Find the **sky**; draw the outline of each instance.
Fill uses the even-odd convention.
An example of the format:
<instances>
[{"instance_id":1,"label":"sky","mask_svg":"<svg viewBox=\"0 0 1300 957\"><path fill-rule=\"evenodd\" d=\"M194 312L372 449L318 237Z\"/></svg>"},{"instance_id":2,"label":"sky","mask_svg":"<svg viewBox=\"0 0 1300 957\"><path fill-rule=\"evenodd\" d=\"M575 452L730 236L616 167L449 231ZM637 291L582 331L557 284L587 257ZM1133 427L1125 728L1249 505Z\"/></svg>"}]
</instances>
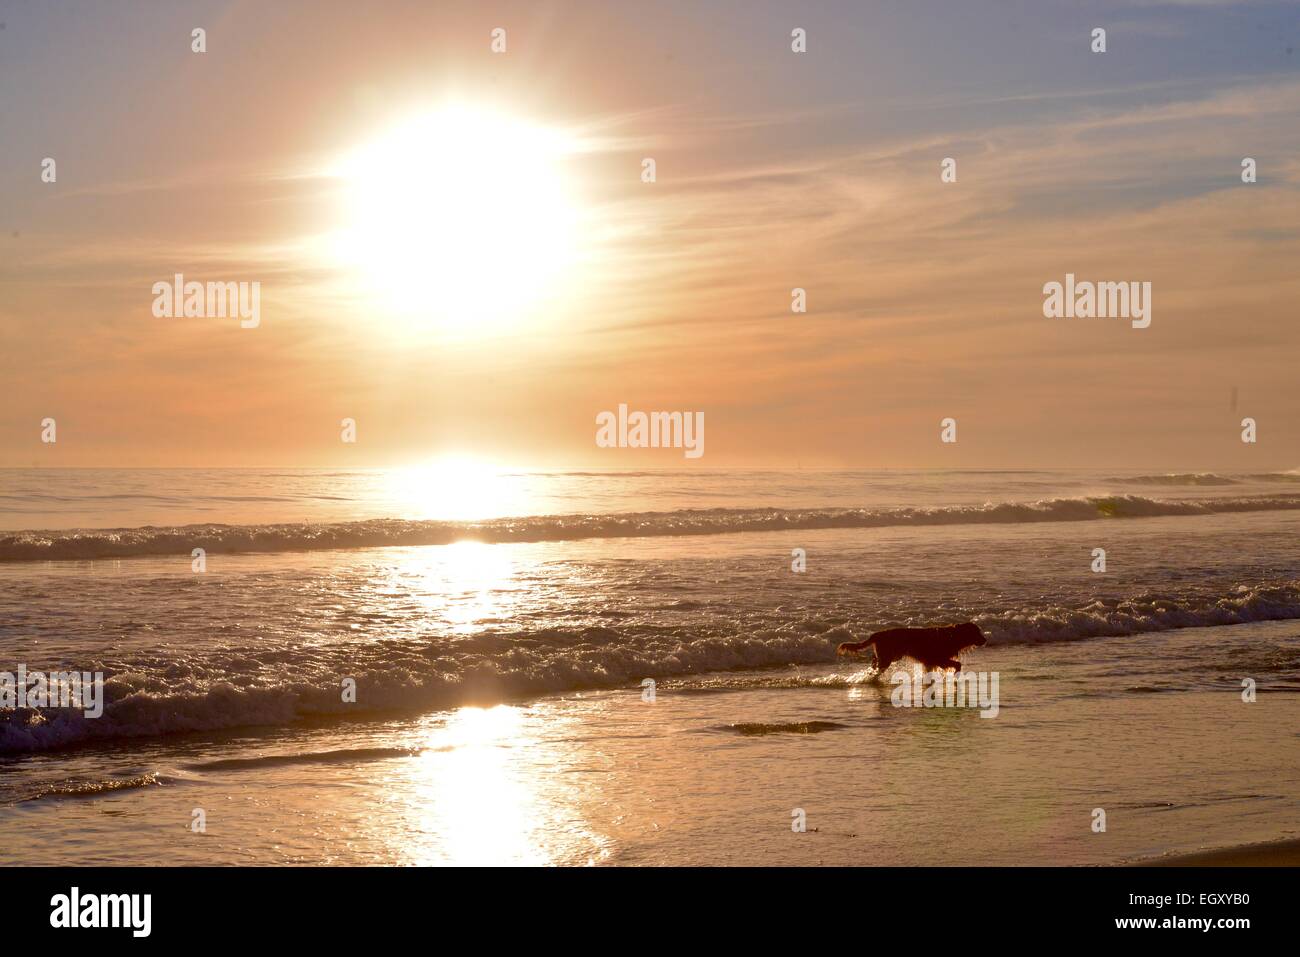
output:
<instances>
[{"instance_id":1,"label":"sky","mask_svg":"<svg viewBox=\"0 0 1300 957\"><path fill-rule=\"evenodd\" d=\"M709 2L114 3L1 1L0 34L0 466L389 466L453 456L530 467L1081 467L1252 471L1300 468L1300 232L1300 4L1240 2ZM623 404L633 410L704 412L707 451L598 447L596 417ZM1151 282L1151 321L1044 318L1044 285L1070 274L1091 282ZM154 315L154 283L186 280L260 283L260 320ZM942 419L957 420L957 442L940 442ZM1257 421L1258 442L1240 441L1245 416ZM1256 160L1257 182L1242 183L1242 158ZM806 290L807 312L792 312L792 289ZM791 50L793 29L806 30L806 53ZM1091 51L1095 27L1106 29L1106 52ZM42 442L44 419L57 422L57 442ZM956 160L956 181L941 181L943 159ZM194 28L205 30L206 52L192 51ZM342 420L354 420L356 442L342 441ZM505 52L493 52L493 29L505 29Z\"/></svg>"}]
</instances>

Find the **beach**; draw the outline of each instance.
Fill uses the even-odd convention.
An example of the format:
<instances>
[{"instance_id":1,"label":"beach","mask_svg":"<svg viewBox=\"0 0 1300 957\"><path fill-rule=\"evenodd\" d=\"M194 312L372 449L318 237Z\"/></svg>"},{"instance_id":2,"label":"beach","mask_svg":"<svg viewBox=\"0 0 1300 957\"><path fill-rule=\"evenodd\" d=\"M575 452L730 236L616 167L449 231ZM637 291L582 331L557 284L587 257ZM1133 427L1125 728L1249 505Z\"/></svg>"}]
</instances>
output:
<instances>
[{"instance_id":1,"label":"beach","mask_svg":"<svg viewBox=\"0 0 1300 957\"><path fill-rule=\"evenodd\" d=\"M1178 867L1294 867L1300 865L1300 839L1235 847L1197 853L1169 856L1137 863L1155 866Z\"/></svg>"},{"instance_id":2,"label":"beach","mask_svg":"<svg viewBox=\"0 0 1300 957\"><path fill-rule=\"evenodd\" d=\"M0 846L9 864L178 864L1076 865L1289 862L1300 830L1300 567L1291 477L1014 472L944 474L869 472L519 474L496 514L357 490L407 488L409 478L283 472L279 474L118 473L78 479L82 495L64 495L59 478L9 473L0 559L0 669L75 667L105 673L104 716L6 714L0 720ZM975 620L990 641L962 654L963 671L998 676L998 708L896 706L898 676L834 654L836 645L885 627ZM328 530L341 522L457 539L443 544L338 543ZM190 548L158 546L207 535L206 571L196 572ZM70 514L82 532L31 533ZM83 557L28 558L42 543ZM90 558L89 551L133 547L138 554Z\"/></svg>"}]
</instances>

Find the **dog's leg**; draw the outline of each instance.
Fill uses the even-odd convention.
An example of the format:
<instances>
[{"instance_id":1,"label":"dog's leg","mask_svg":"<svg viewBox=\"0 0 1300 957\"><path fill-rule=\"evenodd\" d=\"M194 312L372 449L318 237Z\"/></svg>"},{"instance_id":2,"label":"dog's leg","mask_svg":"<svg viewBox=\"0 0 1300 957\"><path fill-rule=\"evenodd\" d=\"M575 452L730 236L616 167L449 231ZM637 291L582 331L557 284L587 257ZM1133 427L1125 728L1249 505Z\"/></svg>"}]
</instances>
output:
<instances>
[{"instance_id":1,"label":"dog's leg","mask_svg":"<svg viewBox=\"0 0 1300 957\"><path fill-rule=\"evenodd\" d=\"M856 654L869 645L869 641L861 642L845 642L840 644L837 648L837 654L841 656Z\"/></svg>"}]
</instances>

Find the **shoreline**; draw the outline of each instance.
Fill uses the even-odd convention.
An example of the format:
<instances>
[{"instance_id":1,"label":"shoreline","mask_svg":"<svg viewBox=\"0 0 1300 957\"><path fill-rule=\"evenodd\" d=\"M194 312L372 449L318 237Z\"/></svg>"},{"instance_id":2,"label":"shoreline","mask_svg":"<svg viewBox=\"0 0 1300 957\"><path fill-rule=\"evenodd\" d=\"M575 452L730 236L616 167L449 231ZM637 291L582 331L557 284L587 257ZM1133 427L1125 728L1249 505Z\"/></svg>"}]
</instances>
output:
<instances>
[{"instance_id":1,"label":"shoreline","mask_svg":"<svg viewBox=\"0 0 1300 957\"><path fill-rule=\"evenodd\" d=\"M1181 853L1129 862L1128 866L1147 867L1291 867L1300 866L1300 837L1276 841L1186 853Z\"/></svg>"}]
</instances>

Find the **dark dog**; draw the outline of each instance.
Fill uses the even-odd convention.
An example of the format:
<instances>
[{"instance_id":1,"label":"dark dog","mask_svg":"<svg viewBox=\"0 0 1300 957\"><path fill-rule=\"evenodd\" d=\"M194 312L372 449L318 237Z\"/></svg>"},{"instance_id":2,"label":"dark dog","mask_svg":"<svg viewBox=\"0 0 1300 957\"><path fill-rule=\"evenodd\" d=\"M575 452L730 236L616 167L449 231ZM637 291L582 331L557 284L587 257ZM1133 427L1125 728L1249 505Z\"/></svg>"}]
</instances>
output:
<instances>
[{"instance_id":1,"label":"dark dog","mask_svg":"<svg viewBox=\"0 0 1300 957\"><path fill-rule=\"evenodd\" d=\"M962 669L957 657L963 649L985 645L987 640L977 625L969 623L931 628L899 628L873 633L866 641L839 644L837 651L838 655L851 655L869 646L874 648L877 670L882 672L895 661L903 657L909 657L919 662L927 671L947 669Z\"/></svg>"}]
</instances>

